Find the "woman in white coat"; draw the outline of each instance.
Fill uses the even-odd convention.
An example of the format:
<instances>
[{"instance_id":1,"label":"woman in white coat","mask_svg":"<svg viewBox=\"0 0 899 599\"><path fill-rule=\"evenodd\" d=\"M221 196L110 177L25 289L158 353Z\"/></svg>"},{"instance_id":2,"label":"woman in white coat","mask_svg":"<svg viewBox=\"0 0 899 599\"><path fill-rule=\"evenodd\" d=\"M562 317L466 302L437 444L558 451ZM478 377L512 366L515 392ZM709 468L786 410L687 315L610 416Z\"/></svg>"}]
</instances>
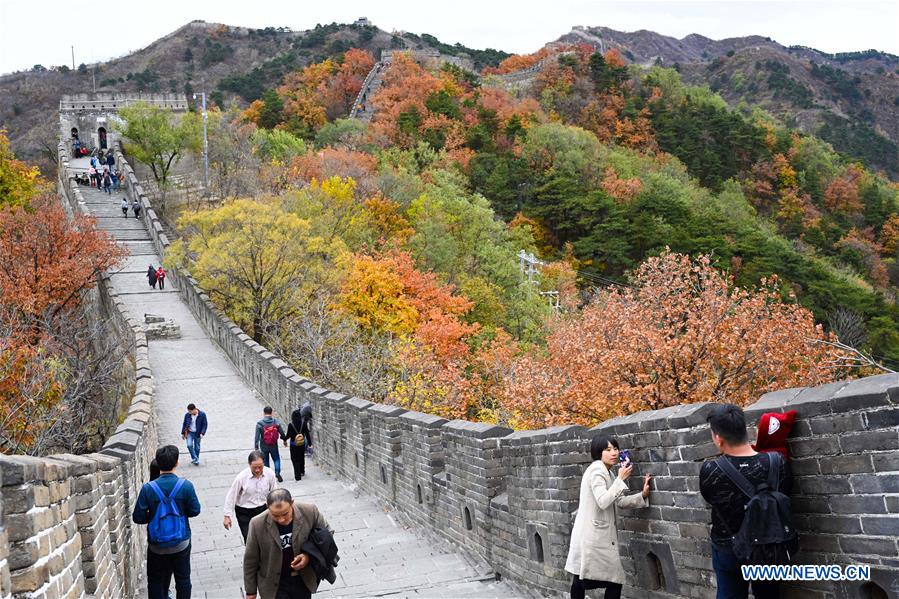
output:
<instances>
[{"instance_id":1,"label":"woman in white coat","mask_svg":"<svg viewBox=\"0 0 899 599\"><path fill-rule=\"evenodd\" d=\"M586 589L605 588L605 599L619 599L626 578L619 553L616 517L618 508L640 508L649 506L650 475L646 473L642 493L625 495L628 488L625 482L632 472L633 465L629 462L620 466L616 477L612 476L611 469L619 464L619 447L616 439L606 436L596 436L591 443L591 456L594 461L587 469L583 476L580 489L579 508L574 522L565 570L574 575L571 590L571 599L584 599Z\"/></svg>"}]
</instances>

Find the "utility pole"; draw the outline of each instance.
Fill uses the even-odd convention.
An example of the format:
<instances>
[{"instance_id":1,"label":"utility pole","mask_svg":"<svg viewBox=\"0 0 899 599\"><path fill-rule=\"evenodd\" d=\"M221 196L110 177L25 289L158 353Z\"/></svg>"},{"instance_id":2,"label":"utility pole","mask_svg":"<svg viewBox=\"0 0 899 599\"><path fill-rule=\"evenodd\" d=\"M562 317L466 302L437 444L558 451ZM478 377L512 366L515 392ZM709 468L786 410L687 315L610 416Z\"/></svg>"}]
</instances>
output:
<instances>
[{"instance_id":1,"label":"utility pole","mask_svg":"<svg viewBox=\"0 0 899 599\"><path fill-rule=\"evenodd\" d=\"M204 156L204 193L208 193L209 178L208 175L209 168L208 163L208 147L207 124L206 96L205 92L193 93L193 99L197 99L198 94L201 98L203 124L203 136L204 148L203 152Z\"/></svg>"},{"instance_id":2,"label":"utility pole","mask_svg":"<svg viewBox=\"0 0 899 599\"><path fill-rule=\"evenodd\" d=\"M529 284L535 284L534 275L539 273L536 266L544 264L532 254L526 252L522 249L519 253L518 256L520 260L520 270L523 276L526 276Z\"/></svg>"},{"instance_id":3,"label":"utility pole","mask_svg":"<svg viewBox=\"0 0 899 599\"><path fill-rule=\"evenodd\" d=\"M74 47L72 44L71 48L72 60L72 67L73 73L75 70L75 62L74 51Z\"/></svg>"},{"instance_id":4,"label":"utility pole","mask_svg":"<svg viewBox=\"0 0 899 599\"><path fill-rule=\"evenodd\" d=\"M533 255L522 249L518 254L519 260L520 271L523 277L526 276L529 290L534 286L539 286L539 281L535 280L535 275L539 276L540 274L538 267L546 264ZM548 299L550 307L557 313L560 311L560 300L558 291L538 291L539 295Z\"/></svg>"}]
</instances>

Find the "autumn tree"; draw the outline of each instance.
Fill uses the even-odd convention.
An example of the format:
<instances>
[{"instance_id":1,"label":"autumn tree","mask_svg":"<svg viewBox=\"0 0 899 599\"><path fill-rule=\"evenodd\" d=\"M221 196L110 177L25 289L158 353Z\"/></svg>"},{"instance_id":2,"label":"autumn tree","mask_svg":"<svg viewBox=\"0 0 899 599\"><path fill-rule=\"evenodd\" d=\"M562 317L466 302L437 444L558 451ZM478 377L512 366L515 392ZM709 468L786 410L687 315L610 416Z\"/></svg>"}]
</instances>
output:
<instances>
[{"instance_id":1,"label":"autumn tree","mask_svg":"<svg viewBox=\"0 0 899 599\"><path fill-rule=\"evenodd\" d=\"M5 128L0 130L0 208L7 206L27 206L31 199L40 191L41 185L40 173L36 167L30 166L16 159L11 149Z\"/></svg>"},{"instance_id":2,"label":"autumn tree","mask_svg":"<svg viewBox=\"0 0 899 599\"><path fill-rule=\"evenodd\" d=\"M122 136L126 138L124 149L129 156L144 164L150 169L157 184L162 192L168 187L171 170L189 152L199 152L202 146L201 125L198 115L192 113L176 114L166 109L140 102L119 109L119 114L123 121L118 127Z\"/></svg>"},{"instance_id":3,"label":"autumn tree","mask_svg":"<svg viewBox=\"0 0 899 599\"><path fill-rule=\"evenodd\" d=\"M265 342L265 325L289 317L321 285L329 270L321 261L331 257L331 248L310 234L310 223L285 210L275 199L257 201L241 199L229 201L219 208L183 215L178 224L185 232L185 236L172 244L166 264L187 270L218 305L259 343Z\"/></svg>"},{"instance_id":4,"label":"autumn tree","mask_svg":"<svg viewBox=\"0 0 899 599\"><path fill-rule=\"evenodd\" d=\"M842 175L834 179L828 186L824 195L826 205L829 210L840 213L850 218L860 213L862 209L862 205L859 195L859 187L863 173L861 169L853 165L847 168Z\"/></svg>"},{"instance_id":5,"label":"autumn tree","mask_svg":"<svg viewBox=\"0 0 899 599\"><path fill-rule=\"evenodd\" d=\"M236 110L225 112L218 110L211 110L208 114L208 137L209 141L208 160L210 173L209 190L218 199L253 196L259 191L258 176L260 161L255 151L258 147L256 143L256 128L253 124L241 121ZM202 155L198 155L198 163L202 168Z\"/></svg>"},{"instance_id":6,"label":"autumn tree","mask_svg":"<svg viewBox=\"0 0 899 599\"><path fill-rule=\"evenodd\" d=\"M121 349L110 347L105 323L87 318L82 303L85 292L97 284L97 275L116 265L125 253L105 232L98 230L93 218L76 215L70 219L57 198L37 193L48 185L37 177L36 171L6 155L0 155L0 175L12 204L0 205L0 253L4 258L4 276L0 278L0 452L39 454L55 451L95 451L118 421L119 394L115 379L122 359Z\"/></svg>"},{"instance_id":7,"label":"autumn tree","mask_svg":"<svg viewBox=\"0 0 899 599\"><path fill-rule=\"evenodd\" d=\"M843 374L836 366L839 354L824 342L829 340L809 311L793 303L782 302L775 280L765 281L757 290L734 287L732 279L716 270L707 256L692 259L684 254L666 253L646 261L634 274L632 287L611 289L600 294L583 312L560 322L548 339L546 355L535 354L520 358L504 390L502 402L511 425L528 428L575 423L591 425L616 416L699 401L726 401L746 406L764 393L779 388L823 384Z\"/></svg>"},{"instance_id":8,"label":"autumn tree","mask_svg":"<svg viewBox=\"0 0 899 599\"><path fill-rule=\"evenodd\" d=\"M35 317L46 313L56 314L80 302L82 292L96 285L96 277L119 262L126 252L118 246L106 232L97 228L95 219L77 214L70 220L58 200L49 196L42 196L30 200L31 210L16 207L0 210L0 255L9 257L4 263L4 276L0 278L0 298L5 305L19 314Z\"/></svg>"}]
</instances>

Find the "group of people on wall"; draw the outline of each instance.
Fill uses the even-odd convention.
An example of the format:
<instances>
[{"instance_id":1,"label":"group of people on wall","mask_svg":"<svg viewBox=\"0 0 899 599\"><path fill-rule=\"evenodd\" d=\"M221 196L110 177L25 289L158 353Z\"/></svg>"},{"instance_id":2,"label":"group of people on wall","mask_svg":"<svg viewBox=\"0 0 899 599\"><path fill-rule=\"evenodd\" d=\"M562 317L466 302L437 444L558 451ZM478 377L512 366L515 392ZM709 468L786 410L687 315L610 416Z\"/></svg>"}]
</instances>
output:
<instances>
[{"instance_id":1,"label":"group of people on wall","mask_svg":"<svg viewBox=\"0 0 899 599\"><path fill-rule=\"evenodd\" d=\"M312 452L312 407L307 403L293 411L287 429L274 417L272 407L265 407L256 427L253 451L247 457L247 466L235 476L224 500L223 527L230 531L236 519L245 547L243 564L246 599L309 599L321 580L336 581L334 567L339 559L332 529L314 504L294 500L289 490L280 486L282 481L278 443L289 446L295 481L300 481L304 475L306 454ZM171 581L174 576L176 599L189 599L192 593L191 572L191 533L189 519L198 516L202 509L194 486L190 481L175 474L179 460L179 447L166 444L157 450L150 467L150 480L142 486L132 514L134 523L147 525L148 540L147 563L147 586L149 599L168 599ZM192 465L200 466L201 446L209 425L207 415L191 402L183 418L181 435L186 444Z\"/></svg>"},{"instance_id":2,"label":"group of people on wall","mask_svg":"<svg viewBox=\"0 0 899 599\"><path fill-rule=\"evenodd\" d=\"M741 566L750 564L767 565L787 564L798 549L798 538L792 524L789 497L792 481L785 441L795 419L796 412L764 414L759 427L759 438L755 446L749 443L745 414L740 407L730 404L716 404L708 417L711 437L722 456L704 462L700 468L699 487L701 495L711 507L711 564L716 576L718 599L747 599L750 583L744 578ZM584 599L586 590L603 588L605 599L619 599L626 579L621 558L617 524L617 510L649 507L652 475L645 473L641 492L628 495L626 482L635 469L627 450L623 450L613 436L599 435L592 439L590 450L592 460L581 481L578 509L573 527L565 570L573 575L570 593L572 599ZM754 599L777 599L780 595L779 581L751 581Z\"/></svg>"},{"instance_id":3,"label":"group of people on wall","mask_svg":"<svg viewBox=\"0 0 899 599\"><path fill-rule=\"evenodd\" d=\"M295 501L282 483L279 443L289 448L295 481L303 480L307 453L312 452L312 407L308 403L293 411L286 430L267 405L255 427L254 449L248 456L248 466L235 476L224 501L223 527L230 530L235 519L245 544L243 567L246 599L294 599L311 597L323 579L333 582L338 556L332 530L316 505ZM738 405L716 404L708 416L711 439L722 455L702 464L699 476L699 493L711 507L711 565L717 579L717 599L746 599L750 584L742 575L741 565L789 563L799 541L790 521L789 494L792 482L785 442L796 413L765 414L759 428L759 440L754 446L749 443L745 414ZM578 509L572 530L565 570L572 575L571 599L583 599L589 589L604 589L605 599L619 599L627 579L621 558L617 519L619 509L649 508L653 477L644 473L640 491L629 495L627 482L637 468L628 451L613 437L601 434L594 437L589 447L592 460L581 479ZM190 519L202 510L192 483L175 475L179 448L168 444L157 451L149 482L143 486L133 512L133 522L148 525L147 575L149 599L166 599L173 575L178 599L190 598ZM200 466L201 444L208 427L208 418L192 403L183 418L182 433L193 465ZM751 584L755 599L778 599L779 582L754 580Z\"/></svg>"}]
</instances>

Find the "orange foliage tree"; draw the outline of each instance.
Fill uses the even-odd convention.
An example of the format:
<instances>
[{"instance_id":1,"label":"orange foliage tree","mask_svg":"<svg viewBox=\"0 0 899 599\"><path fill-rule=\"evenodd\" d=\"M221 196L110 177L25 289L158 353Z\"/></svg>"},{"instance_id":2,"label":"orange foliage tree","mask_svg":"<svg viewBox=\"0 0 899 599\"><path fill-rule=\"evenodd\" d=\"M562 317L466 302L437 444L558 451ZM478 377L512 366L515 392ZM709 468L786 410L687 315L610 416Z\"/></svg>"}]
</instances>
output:
<instances>
[{"instance_id":1,"label":"orange foliage tree","mask_svg":"<svg viewBox=\"0 0 899 599\"><path fill-rule=\"evenodd\" d=\"M856 164L848 167L842 175L834 179L825 190L824 199L826 207L833 212L838 212L850 217L858 215L862 210L863 206L859 196L859 186L861 182L863 172Z\"/></svg>"},{"instance_id":2,"label":"orange foliage tree","mask_svg":"<svg viewBox=\"0 0 899 599\"><path fill-rule=\"evenodd\" d=\"M0 211L0 255L4 256L3 275L0 279L0 301L18 313L29 316L39 316L48 310L57 312L78 303L82 291L96 284L96 276L119 262L125 253L107 233L97 228L94 218L77 215L71 221L58 201L48 196L32 199L32 209L13 208Z\"/></svg>"},{"instance_id":3,"label":"orange foliage tree","mask_svg":"<svg viewBox=\"0 0 899 599\"><path fill-rule=\"evenodd\" d=\"M680 404L705 401L725 401L746 405L768 391L779 388L826 383L841 373L835 366L839 353L825 342L830 339L814 321L811 312L795 304L782 302L775 281L765 281L760 289L748 290L735 287L731 278L717 271L705 255L694 260L687 256L668 252L646 261L634 274L633 287L612 289L599 295L582 313L559 323L550 335L545 355L533 354L519 358L500 398L508 421L515 427L530 428L573 423L591 425L615 416Z\"/></svg>"},{"instance_id":4,"label":"orange foliage tree","mask_svg":"<svg viewBox=\"0 0 899 599\"><path fill-rule=\"evenodd\" d=\"M79 318L65 319L81 304L82 292L96 284L96 275L118 263L124 253L105 232L97 230L94 219L80 216L70 220L57 200L49 196L26 197L28 208L15 206L0 208L0 255L4 256L3 275L0 279L0 452L40 452L43 434L69 406L60 406L66 395L67 382L77 387L81 373L66 371L73 364L71 352L83 354L90 349L79 346L79 334L84 338L88 333L58 327L61 321L80 324ZM75 420L82 416L69 410L65 415Z\"/></svg>"},{"instance_id":5,"label":"orange foliage tree","mask_svg":"<svg viewBox=\"0 0 899 599\"><path fill-rule=\"evenodd\" d=\"M501 332L478 348L473 342L480 329L478 323L466 323L463 318L474 306L470 300L456 293L452 285L442 284L435 273L426 273L417 269L411 256L406 251L394 250L378 256L354 255L337 303L338 309L354 318L365 329L394 335L396 382L387 400L407 408L452 418L480 418L483 407L481 399L490 395L485 391L498 381L497 364L503 362L498 356L510 354L508 336Z\"/></svg>"}]
</instances>

